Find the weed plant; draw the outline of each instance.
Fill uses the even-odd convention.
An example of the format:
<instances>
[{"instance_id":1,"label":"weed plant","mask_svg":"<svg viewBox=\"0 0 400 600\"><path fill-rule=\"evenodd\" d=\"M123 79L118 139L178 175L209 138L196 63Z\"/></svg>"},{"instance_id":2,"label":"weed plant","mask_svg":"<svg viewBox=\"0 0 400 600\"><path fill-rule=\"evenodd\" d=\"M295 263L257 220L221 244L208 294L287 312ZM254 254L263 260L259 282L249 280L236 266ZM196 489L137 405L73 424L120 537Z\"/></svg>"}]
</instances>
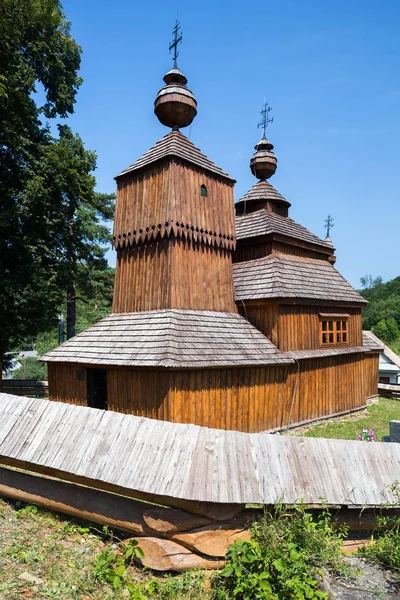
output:
<instances>
[{"instance_id":1,"label":"weed plant","mask_svg":"<svg viewBox=\"0 0 400 600\"><path fill-rule=\"evenodd\" d=\"M295 506L285 511L282 506L278 506L271 512L266 512L261 520L252 526L252 539L248 541L238 541L231 546L227 554L228 564L214 579L215 600L256 600L260 599L267 600L303 599L318 600L327 599L328 595L319 589L319 583L324 569L335 573L346 574L342 556L342 540L346 531L334 531L331 522L331 517L327 511L316 517L306 512L305 506Z\"/></svg>"},{"instance_id":2,"label":"weed plant","mask_svg":"<svg viewBox=\"0 0 400 600\"><path fill-rule=\"evenodd\" d=\"M400 517L381 515L377 517L377 526L372 536L370 545L359 550L359 554L368 560L383 565L392 569L397 572L398 578L400 582ZM400 505L400 483L397 481L389 488L395 499L394 501L385 505L386 508L394 507L398 508Z\"/></svg>"}]
</instances>

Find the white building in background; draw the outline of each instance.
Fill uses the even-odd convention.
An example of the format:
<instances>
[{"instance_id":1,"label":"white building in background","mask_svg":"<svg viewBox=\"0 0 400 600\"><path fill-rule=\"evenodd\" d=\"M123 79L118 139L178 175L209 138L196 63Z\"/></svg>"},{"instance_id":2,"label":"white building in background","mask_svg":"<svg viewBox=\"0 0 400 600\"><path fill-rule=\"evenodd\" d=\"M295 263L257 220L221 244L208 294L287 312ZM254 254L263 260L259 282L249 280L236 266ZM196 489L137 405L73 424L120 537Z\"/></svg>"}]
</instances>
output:
<instances>
[{"instance_id":1,"label":"white building in background","mask_svg":"<svg viewBox=\"0 0 400 600\"><path fill-rule=\"evenodd\" d=\"M370 331L363 331L363 335L374 341L384 345L384 351L380 354L379 361L379 377L378 381L381 383L390 384L400 384L400 356L399 356L387 346L376 336Z\"/></svg>"},{"instance_id":2,"label":"white building in background","mask_svg":"<svg viewBox=\"0 0 400 600\"><path fill-rule=\"evenodd\" d=\"M21 367L21 363L16 359L12 359L9 364L9 368L7 370L3 370L2 373L2 379L4 380L8 380L13 378L14 373L17 369Z\"/></svg>"}]
</instances>

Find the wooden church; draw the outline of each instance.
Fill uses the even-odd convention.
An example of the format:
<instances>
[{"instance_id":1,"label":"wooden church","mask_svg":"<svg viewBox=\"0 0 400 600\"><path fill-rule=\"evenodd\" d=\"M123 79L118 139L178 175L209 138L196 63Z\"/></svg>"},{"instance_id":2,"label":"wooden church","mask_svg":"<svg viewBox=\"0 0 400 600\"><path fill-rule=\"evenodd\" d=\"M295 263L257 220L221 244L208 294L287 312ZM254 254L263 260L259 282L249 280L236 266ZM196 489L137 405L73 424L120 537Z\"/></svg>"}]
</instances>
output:
<instances>
[{"instance_id":1,"label":"wooden church","mask_svg":"<svg viewBox=\"0 0 400 600\"><path fill-rule=\"evenodd\" d=\"M267 180L275 173L277 162L272 145L264 134L249 164L258 181L234 207L234 180L206 156L179 130L191 124L197 112L197 103L176 63L178 35L174 36L174 68L164 76L165 85L156 96L154 111L161 123L172 130L139 159L117 176L117 194L113 243L118 254L112 314L42 357L48 362L49 399L168 421L249 432L273 430L365 407L368 398L377 395L379 347L362 339L361 309L366 302L334 268L335 257L331 239L322 240L288 217L289 204Z\"/></svg>"}]
</instances>

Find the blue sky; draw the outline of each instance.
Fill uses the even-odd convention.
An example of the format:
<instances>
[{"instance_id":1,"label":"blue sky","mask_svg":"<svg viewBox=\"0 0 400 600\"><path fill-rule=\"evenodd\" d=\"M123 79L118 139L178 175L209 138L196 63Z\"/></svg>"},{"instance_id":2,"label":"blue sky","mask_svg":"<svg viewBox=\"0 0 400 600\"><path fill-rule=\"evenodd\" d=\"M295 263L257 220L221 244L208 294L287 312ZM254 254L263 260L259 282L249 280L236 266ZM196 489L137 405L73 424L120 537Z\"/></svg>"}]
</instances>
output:
<instances>
[{"instance_id":1,"label":"blue sky","mask_svg":"<svg viewBox=\"0 0 400 600\"><path fill-rule=\"evenodd\" d=\"M162 77L172 64L168 49L177 10L183 33L178 62L198 102L198 114L192 125L183 131L204 153L236 179L235 200L239 199L256 181L250 172L249 161L259 137L257 127L264 96L272 107L273 122L267 133L275 148L279 168L270 181L291 203L290 216L321 237L325 236L324 221L329 212L336 222L331 234L337 253L337 268L357 288L361 276L368 274L388 280L400 275L399 242L400 39L400 1L343 0L281 0L274 2L203 1L199 2L151 2L88 0L64 0L64 10L72 25L72 34L83 49L81 74L84 81L77 98L75 113L68 121L71 126L98 155L97 189L106 193L116 190L113 177L139 157L167 132L153 114L153 101L163 84ZM115 264L114 253L110 254L110 264Z\"/></svg>"}]
</instances>

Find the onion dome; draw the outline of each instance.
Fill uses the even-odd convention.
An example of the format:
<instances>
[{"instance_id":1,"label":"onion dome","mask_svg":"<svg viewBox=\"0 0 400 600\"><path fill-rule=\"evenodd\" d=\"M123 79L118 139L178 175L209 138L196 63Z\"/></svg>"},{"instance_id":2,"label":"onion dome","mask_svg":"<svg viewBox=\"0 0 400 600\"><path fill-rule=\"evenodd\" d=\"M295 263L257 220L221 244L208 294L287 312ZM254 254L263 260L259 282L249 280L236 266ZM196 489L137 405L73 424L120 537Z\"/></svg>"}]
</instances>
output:
<instances>
[{"instance_id":1,"label":"onion dome","mask_svg":"<svg viewBox=\"0 0 400 600\"><path fill-rule=\"evenodd\" d=\"M275 173L277 165L277 160L275 155L272 151L273 147L272 143L266 138L266 129L269 123L272 123L274 119L269 117L269 113L271 110L264 98L263 108L260 113L262 115L262 119L258 126L262 128L263 134L261 140L256 144L255 149L256 151L250 161L250 167L251 171L255 177L261 180L265 180L271 177Z\"/></svg>"},{"instance_id":2,"label":"onion dome","mask_svg":"<svg viewBox=\"0 0 400 600\"><path fill-rule=\"evenodd\" d=\"M174 37L172 42L169 47L170 52L173 51L173 69L168 72L163 78L166 85L158 93L154 105L154 111L157 117L162 124L175 130L190 125L197 113L197 103L192 92L186 87L187 79L179 69L177 64L178 50L178 44L182 42L182 35L180 32L180 26L177 20L173 32Z\"/></svg>"},{"instance_id":3,"label":"onion dome","mask_svg":"<svg viewBox=\"0 0 400 600\"><path fill-rule=\"evenodd\" d=\"M255 145L255 152L250 160L250 167L251 171L255 177L261 180L265 180L271 177L275 173L277 166L277 159L273 151L273 145L265 136Z\"/></svg>"},{"instance_id":4,"label":"onion dome","mask_svg":"<svg viewBox=\"0 0 400 600\"><path fill-rule=\"evenodd\" d=\"M163 77L166 84L158 93L154 105L154 111L157 117L162 124L175 130L190 125L197 113L197 103L192 92L186 87L187 79L176 66Z\"/></svg>"}]
</instances>

